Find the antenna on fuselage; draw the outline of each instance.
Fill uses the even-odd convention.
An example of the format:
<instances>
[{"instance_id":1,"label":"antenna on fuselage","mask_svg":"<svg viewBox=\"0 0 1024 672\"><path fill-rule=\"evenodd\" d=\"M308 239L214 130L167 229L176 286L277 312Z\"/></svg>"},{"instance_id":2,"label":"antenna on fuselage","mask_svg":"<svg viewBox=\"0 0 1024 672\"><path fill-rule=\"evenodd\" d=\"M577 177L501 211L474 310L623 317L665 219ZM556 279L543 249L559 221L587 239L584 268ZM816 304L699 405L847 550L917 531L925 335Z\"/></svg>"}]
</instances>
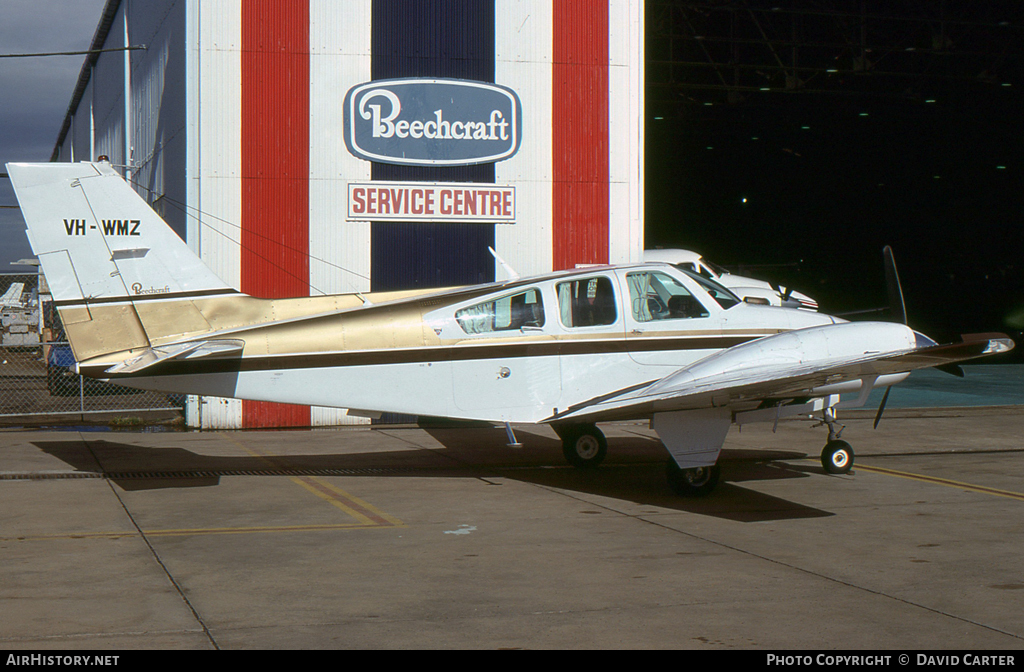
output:
<instances>
[{"instance_id":1,"label":"antenna on fuselage","mask_svg":"<svg viewBox=\"0 0 1024 672\"><path fill-rule=\"evenodd\" d=\"M490 253L503 268L510 277L509 280L516 280L520 278L520 275L506 262L499 256L493 248L489 246L488 249Z\"/></svg>"}]
</instances>

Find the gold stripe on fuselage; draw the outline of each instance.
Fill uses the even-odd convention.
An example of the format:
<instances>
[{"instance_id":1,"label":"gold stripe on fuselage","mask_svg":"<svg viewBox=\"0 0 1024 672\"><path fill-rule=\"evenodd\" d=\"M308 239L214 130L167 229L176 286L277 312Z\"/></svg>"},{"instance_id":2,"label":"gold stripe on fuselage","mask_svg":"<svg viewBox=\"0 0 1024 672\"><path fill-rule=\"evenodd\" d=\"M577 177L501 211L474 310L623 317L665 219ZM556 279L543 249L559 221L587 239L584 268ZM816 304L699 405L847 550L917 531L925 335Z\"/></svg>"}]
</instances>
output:
<instances>
[{"instance_id":1,"label":"gold stripe on fuselage","mask_svg":"<svg viewBox=\"0 0 1024 672\"><path fill-rule=\"evenodd\" d=\"M138 375L169 375L189 372L258 370L515 357L707 349L721 349L780 331L776 329L744 329L680 330L624 336L622 330L584 333L511 333L443 339L424 321L427 313L522 283L510 283L503 287L488 285L463 288L274 299L260 299L241 294L171 298L146 297L120 303L110 302L60 307L61 317L69 316L68 334L83 371L98 377L111 365L137 355L145 348L197 340L226 338L244 340L243 356L224 359L206 358L179 365L161 366Z\"/></svg>"}]
</instances>

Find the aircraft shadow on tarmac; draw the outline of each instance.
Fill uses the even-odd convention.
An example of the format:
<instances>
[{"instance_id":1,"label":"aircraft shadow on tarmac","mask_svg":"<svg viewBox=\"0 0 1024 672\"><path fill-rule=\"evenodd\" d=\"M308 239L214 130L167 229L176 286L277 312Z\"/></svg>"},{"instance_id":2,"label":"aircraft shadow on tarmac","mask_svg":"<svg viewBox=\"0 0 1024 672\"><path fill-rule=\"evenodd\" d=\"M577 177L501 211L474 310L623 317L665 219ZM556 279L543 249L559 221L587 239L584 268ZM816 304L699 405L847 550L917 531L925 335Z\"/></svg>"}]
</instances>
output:
<instances>
[{"instance_id":1,"label":"aircraft shadow on tarmac","mask_svg":"<svg viewBox=\"0 0 1024 672\"><path fill-rule=\"evenodd\" d=\"M216 486L224 476L371 476L380 478L425 477L460 478L506 478L525 483L742 522L751 522L826 517L835 514L742 487L739 483L787 479L800 479L823 473L822 468L782 462L804 457L803 452L771 450L724 450L722 456L722 480L711 497L695 499L681 498L670 491L665 479L666 453L658 440L639 436L609 438L608 458L599 468L579 470L567 465L562 458L560 440L520 432L521 449L506 448L503 428L426 429L444 449L413 448L406 451L375 451L354 453L228 457L204 455L173 446L154 448L104 440L45 441L33 442L40 450L67 463L77 471L101 474L125 491Z\"/></svg>"}]
</instances>

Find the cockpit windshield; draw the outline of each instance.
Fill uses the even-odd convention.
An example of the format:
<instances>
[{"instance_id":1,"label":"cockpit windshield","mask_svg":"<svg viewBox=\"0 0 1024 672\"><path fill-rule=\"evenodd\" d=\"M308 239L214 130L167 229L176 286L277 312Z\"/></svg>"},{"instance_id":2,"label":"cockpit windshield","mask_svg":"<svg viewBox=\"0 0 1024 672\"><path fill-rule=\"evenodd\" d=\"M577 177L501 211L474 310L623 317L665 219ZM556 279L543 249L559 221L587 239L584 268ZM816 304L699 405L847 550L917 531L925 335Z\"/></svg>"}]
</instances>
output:
<instances>
[{"instance_id":1,"label":"cockpit windshield","mask_svg":"<svg viewBox=\"0 0 1024 672\"><path fill-rule=\"evenodd\" d=\"M736 295L722 285L697 273L683 269L679 269L684 273L699 283L718 304L724 309L728 309L742 302Z\"/></svg>"},{"instance_id":2,"label":"cockpit windshield","mask_svg":"<svg viewBox=\"0 0 1024 672\"><path fill-rule=\"evenodd\" d=\"M713 263L704 258L701 258L701 264L706 266L718 276L729 274L729 271L724 268Z\"/></svg>"}]
</instances>

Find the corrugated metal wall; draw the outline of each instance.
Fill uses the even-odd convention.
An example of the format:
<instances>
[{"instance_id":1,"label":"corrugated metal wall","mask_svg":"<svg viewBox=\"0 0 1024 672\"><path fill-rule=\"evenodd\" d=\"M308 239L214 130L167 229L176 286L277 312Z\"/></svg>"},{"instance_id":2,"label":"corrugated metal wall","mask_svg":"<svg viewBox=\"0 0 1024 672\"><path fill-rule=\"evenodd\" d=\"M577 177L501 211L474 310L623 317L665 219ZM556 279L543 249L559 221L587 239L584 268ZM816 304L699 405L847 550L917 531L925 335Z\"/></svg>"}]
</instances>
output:
<instances>
[{"instance_id":1,"label":"corrugated metal wall","mask_svg":"<svg viewBox=\"0 0 1024 672\"><path fill-rule=\"evenodd\" d=\"M185 0L123 0L107 5L117 8L103 48L114 49L129 45L145 45L147 49L99 54L91 71L77 108L72 116L70 130L58 152L58 159L64 161L94 160L98 155L107 155L115 165L127 165L127 177L138 186L138 190L184 239L186 235L188 217L185 210L186 154L185 39ZM125 89L130 92L130 106L125 106ZM126 87L126 70L131 74Z\"/></svg>"},{"instance_id":2,"label":"corrugated metal wall","mask_svg":"<svg viewBox=\"0 0 1024 672\"><path fill-rule=\"evenodd\" d=\"M493 0L374 0L372 8L371 79L388 79L402 77L442 77L494 82L494 4ZM374 291L420 287L440 287L494 281L494 261L486 248L494 246L494 224L377 222L372 225L372 244L371 286ZM494 183L494 164L451 167L426 167L373 163L371 173L373 180Z\"/></svg>"},{"instance_id":3,"label":"corrugated metal wall","mask_svg":"<svg viewBox=\"0 0 1024 672\"><path fill-rule=\"evenodd\" d=\"M128 159L125 149L125 52L112 52L101 55L92 71L90 83L92 91L91 99L94 131L93 148L96 155L107 155L114 164L126 164ZM125 47L124 13L127 2L122 2L113 21L113 27L103 48L116 49Z\"/></svg>"},{"instance_id":4,"label":"corrugated metal wall","mask_svg":"<svg viewBox=\"0 0 1024 672\"><path fill-rule=\"evenodd\" d=\"M573 268L578 264L609 263L609 162L608 129L609 114L608 61L608 3L604 0L576 0L554 3L553 78L553 203L554 231L553 266L557 269Z\"/></svg>"},{"instance_id":5,"label":"corrugated metal wall","mask_svg":"<svg viewBox=\"0 0 1024 672\"><path fill-rule=\"evenodd\" d=\"M181 192L196 216L183 219L189 245L229 284L260 296L330 293L482 282L504 276L486 250L491 245L523 275L582 263L639 261L643 242L642 211L643 9L641 0L307 0L160 0L153 2L126 1L130 42L147 42L150 50L131 54L129 145L139 166L134 177L147 187L171 195ZM342 136L342 98L351 87L369 80L404 76L453 77L495 82L516 91L522 103L522 143L516 156L493 164L450 168L411 167L367 162L346 152ZM517 189L515 224L379 223L346 220L347 184L371 180L492 182ZM124 55L101 55L59 158L80 160L105 153L116 163L125 161ZM240 426L243 404L220 400L201 406L205 426ZM273 419L272 423L333 424L347 420L339 409L305 409ZM104 47L124 44L124 7L120 7ZM158 203L164 216L180 229L179 214ZM248 424L266 412L246 413Z\"/></svg>"},{"instance_id":6,"label":"corrugated metal wall","mask_svg":"<svg viewBox=\"0 0 1024 672\"><path fill-rule=\"evenodd\" d=\"M309 296L309 53L309 6L307 0L248 0L242 4L241 76L242 80L241 131L242 210L241 215L241 291L262 298ZM311 424L309 407L243 401L243 424L248 427L304 426Z\"/></svg>"},{"instance_id":7,"label":"corrugated metal wall","mask_svg":"<svg viewBox=\"0 0 1024 672\"><path fill-rule=\"evenodd\" d=\"M128 13L128 34L131 44L146 44L147 50L128 52L131 75L131 135L129 145L132 156L131 176L143 195L182 238L186 238L188 214L184 206L186 199L186 97L177 93L185 90L185 0L146 0L145 4L133 0L124 2Z\"/></svg>"},{"instance_id":8,"label":"corrugated metal wall","mask_svg":"<svg viewBox=\"0 0 1024 672\"><path fill-rule=\"evenodd\" d=\"M188 204L198 219L190 219L188 243L209 267L228 284L240 289L241 263L240 228L241 216L241 111L242 89L241 64L241 1L219 2L187 0L186 20L188 135ZM242 402L238 400L190 397L186 418L190 425L213 429L242 427Z\"/></svg>"}]
</instances>

